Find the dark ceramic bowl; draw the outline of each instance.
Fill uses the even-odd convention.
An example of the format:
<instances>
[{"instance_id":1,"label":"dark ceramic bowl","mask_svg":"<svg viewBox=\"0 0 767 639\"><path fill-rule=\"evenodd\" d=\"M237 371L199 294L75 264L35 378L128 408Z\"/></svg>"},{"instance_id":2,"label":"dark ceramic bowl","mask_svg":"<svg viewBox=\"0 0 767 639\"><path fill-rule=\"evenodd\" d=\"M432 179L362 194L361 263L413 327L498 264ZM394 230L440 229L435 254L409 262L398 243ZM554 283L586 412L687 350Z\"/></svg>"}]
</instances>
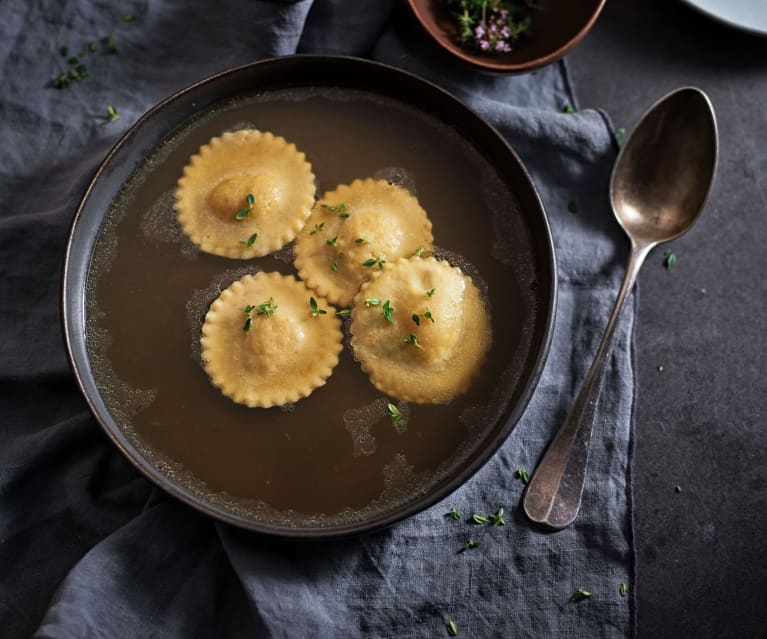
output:
<instances>
[{"instance_id":1,"label":"dark ceramic bowl","mask_svg":"<svg viewBox=\"0 0 767 639\"><path fill-rule=\"evenodd\" d=\"M540 8L533 10L533 34L529 37L523 37L514 50L508 53L486 54L460 45L458 37L459 29L456 21L442 0L407 0L416 17L428 34L443 48L471 65L493 71L511 73L520 73L544 66L561 58L580 42L594 24L607 0L539 0L538 4Z\"/></svg>"},{"instance_id":2,"label":"dark ceramic bowl","mask_svg":"<svg viewBox=\"0 0 767 639\"><path fill-rule=\"evenodd\" d=\"M380 64L348 57L292 56L249 64L214 75L175 94L149 111L124 135L106 157L84 195L75 216L68 241L63 276L62 309L64 335L71 365L91 410L111 440L142 473L173 496L222 521L264 533L295 538L319 538L351 535L390 525L439 501L471 477L505 441L525 409L539 378L548 351L555 312L556 272L552 241L542 205L531 180L517 155L491 126L444 90L411 74ZM140 441L99 378L100 358L93 355L91 326L106 314L89 309L90 273L97 271L101 238L110 228L108 211L131 184L149 156L167 150L166 140L190 121L208 123L197 135L206 140L243 120L211 125L211 118L221 118L227 104L297 88L313 91L348 89L365 92L396 103L416 114L414 135L421 118L431 118L461 135L481 154L516 201L516 206L502 211L512 224L511 241L524 237L528 257L513 251L507 258L526 273L525 279L514 282L513 271L496 260L482 274L503 300L519 289L529 302L532 319L523 327L512 317L493 329L499 335L493 348L507 340L513 353L501 355L511 376L504 379L504 394L490 423L470 452L448 469L434 485L415 487L397 507L342 522L288 523L230 507L200 490L200 482L172 470L152 456L152 445ZM236 413L248 421L229 445L231 458L221 453L222 424L201 411L180 418L183 445L197 445L203 459L220 458L224 472L235 463L245 438L261 437L258 446L287 419L300 435L322 432L323 414L335 392L331 385L296 404L295 411L280 413L279 409L249 409L232 404L210 385L201 368L192 366L179 403L169 414L176 418L190 395L201 395L231 411L268 410L272 413ZM174 304L169 321L155 321L156 330L169 331L157 349L180 347L178 361L190 362L190 329L184 320L184 292L174 301L169 281L178 281L179 273L210 268L212 273L236 266L219 257L200 255L192 263L177 256L179 247L163 243L160 248L144 247L144 264L155 254L168 265L160 271L147 268L140 285L142 263L129 261L122 282L107 289L130 312L140 313L127 334L112 336L111 343L137 342L124 358L148 357L146 342L133 331L141 329L142 286L152 286L152 276L163 281L163 306ZM333 158L345 150L336 134L327 140L320 112L286 122L307 136L299 142L315 163L318 176L323 173L322 152ZM150 166L147 179L159 193L167 193L200 142L184 136L174 159L167 155ZM485 226L489 232L475 250L491 261L492 220L481 219L491 213L474 208L470 227L460 220L454 232L465 245L465 230ZM419 198L444 197L451 189L440 183L432 193L419 184ZM138 226L142 211L129 209L116 223ZM295 451L297 455L309 454L324 455L321 440ZM383 138L362 159L386 149L390 135L385 128ZM286 117L284 111L305 108L295 101L276 109L273 117ZM335 373L335 386L352 395L343 372ZM528 346L521 353L510 336L523 332ZM370 167L342 162L344 172L369 171ZM142 375L159 377L152 365L139 366ZM238 477L247 477L253 466L248 456ZM398 151L409 159L415 152L410 142ZM307 491L325 490L301 476ZM270 257L268 268L293 268ZM346 177L333 174L324 168L327 183ZM346 354L347 362L338 366L352 372L354 361ZM296 459L288 458L274 461L283 469ZM258 432L259 414L271 420ZM444 239L451 229L435 229L435 233ZM423 150L427 163L441 161ZM375 390L363 379L361 393ZM436 436L444 432L445 422L437 422ZM111 278L118 267L116 261L108 272ZM126 253L118 247L115 260ZM334 109L351 108L339 102ZM389 126L378 118L377 126ZM341 126L353 127L347 119Z\"/></svg>"}]
</instances>

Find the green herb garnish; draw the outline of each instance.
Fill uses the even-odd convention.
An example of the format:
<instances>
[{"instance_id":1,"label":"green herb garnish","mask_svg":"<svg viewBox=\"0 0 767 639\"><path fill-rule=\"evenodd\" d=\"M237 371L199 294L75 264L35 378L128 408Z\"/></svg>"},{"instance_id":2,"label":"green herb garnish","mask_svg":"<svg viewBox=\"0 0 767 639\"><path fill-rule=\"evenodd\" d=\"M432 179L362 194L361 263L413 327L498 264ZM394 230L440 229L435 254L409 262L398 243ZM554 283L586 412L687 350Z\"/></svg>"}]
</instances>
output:
<instances>
[{"instance_id":1,"label":"green herb garnish","mask_svg":"<svg viewBox=\"0 0 767 639\"><path fill-rule=\"evenodd\" d=\"M459 512L457 511L455 507L451 507L451 510L444 514L445 517L450 517L454 519L455 520L460 520L461 516Z\"/></svg>"},{"instance_id":2,"label":"green herb garnish","mask_svg":"<svg viewBox=\"0 0 767 639\"><path fill-rule=\"evenodd\" d=\"M416 334L410 333L408 338L404 338L403 342L408 344L412 344L416 347L420 349L422 349L421 345L418 341L418 339Z\"/></svg>"},{"instance_id":3,"label":"green herb garnish","mask_svg":"<svg viewBox=\"0 0 767 639\"><path fill-rule=\"evenodd\" d=\"M616 142L619 146L621 145L626 133L626 129L621 127L621 128L616 129L615 134L615 138Z\"/></svg>"},{"instance_id":4,"label":"green herb garnish","mask_svg":"<svg viewBox=\"0 0 767 639\"><path fill-rule=\"evenodd\" d=\"M364 301L366 308L370 308L372 306L376 306L380 305L381 301L379 298L366 298Z\"/></svg>"},{"instance_id":5,"label":"green herb garnish","mask_svg":"<svg viewBox=\"0 0 767 639\"><path fill-rule=\"evenodd\" d=\"M592 597L592 592L582 589L576 589L572 596L572 600L578 601Z\"/></svg>"},{"instance_id":6,"label":"green herb garnish","mask_svg":"<svg viewBox=\"0 0 767 639\"><path fill-rule=\"evenodd\" d=\"M83 80L88 77L87 69L85 65L81 64L75 68L69 70L68 75L69 78L75 81L79 81Z\"/></svg>"},{"instance_id":7,"label":"green herb garnish","mask_svg":"<svg viewBox=\"0 0 767 639\"><path fill-rule=\"evenodd\" d=\"M396 309L390 305L390 301L386 300L383 305L381 313L385 320L391 323L394 323L393 314Z\"/></svg>"},{"instance_id":8,"label":"green herb garnish","mask_svg":"<svg viewBox=\"0 0 767 639\"><path fill-rule=\"evenodd\" d=\"M490 522L490 519L486 516L482 514L478 513L474 513L471 518L472 519L474 523L481 524L486 524Z\"/></svg>"},{"instance_id":9,"label":"green herb garnish","mask_svg":"<svg viewBox=\"0 0 767 639\"><path fill-rule=\"evenodd\" d=\"M331 261L330 266L333 271L336 272L338 271L338 263L337 259L335 259Z\"/></svg>"},{"instance_id":10,"label":"green herb garnish","mask_svg":"<svg viewBox=\"0 0 767 639\"><path fill-rule=\"evenodd\" d=\"M314 297L310 297L309 303L311 310L311 316L314 317L321 315L327 314L327 311L319 308L317 303Z\"/></svg>"},{"instance_id":11,"label":"green herb garnish","mask_svg":"<svg viewBox=\"0 0 767 639\"><path fill-rule=\"evenodd\" d=\"M538 8L533 0L516 1L510 0L443 0L457 24L458 29L457 38L460 45L488 54L508 53L516 48L518 40L524 35L529 34L532 24L532 17L529 10Z\"/></svg>"},{"instance_id":12,"label":"green herb garnish","mask_svg":"<svg viewBox=\"0 0 767 639\"><path fill-rule=\"evenodd\" d=\"M58 76L54 82L54 86L58 89L68 88L70 85L69 78L67 73L63 73Z\"/></svg>"},{"instance_id":13,"label":"green herb garnish","mask_svg":"<svg viewBox=\"0 0 767 639\"><path fill-rule=\"evenodd\" d=\"M406 423L406 418L398 408L398 407L391 402L387 403L387 408L392 424L397 431L401 431L405 427Z\"/></svg>"},{"instance_id":14,"label":"green herb garnish","mask_svg":"<svg viewBox=\"0 0 767 639\"><path fill-rule=\"evenodd\" d=\"M239 244L249 248L254 244L257 239L258 235L257 233L253 233L246 241L240 241Z\"/></svg>"},{"instance_id":15,"label":"green herb garnish","mask_svg":"<svg viewBox=\"0 0 767 639\"><path fill-rule=\"evenodd\" d=\"M326 240L326 244L330 246L334 246L336 245L338 240L338 236L337 235L332 238L328 240Z\"/></svg>"},{"instance_id":16,"label":"green herb garnish","mask_svg":"<svg viewBox=\"0 0 767 639\"><path fill-rule=\"evenodd\" d=\"M418 257L422 257L426 250L424 247L418 247L414 253L414 256Z\"/></svg>"},{"instance_id":17,"label":"green herb garnish","mask_svg":"<svg viewBox=\"0 0 767 639\"><path fill-rule=\"evenodd\" d=\"M323 230L324 226L324 222L323 222L318 225L319 224L314 224L314 228L308 234L313 235Z\"/></svg>"},{"instance_id":18,"label":"green herb garnish","mask_svg":"<svg viewBox=\"0 0 767 639\"><path fill-rule=\"evenodd\" d=\"M96 43L92 42L88 44L88 49L90 52L94 52L97 50L97 46Z\"/></svg>"},{"instance_id":19,"label":"green herb garnish","mask_svg":"<svg viewBox=\"0 0 767 639\"><path fill-rule=\"evenodd\" d=\"M379 255L378 258L371 258L363 262L362 265L366 267L371 267L378 264L381 269L386 262L385 256Z\"/></svg>"},{"instance_id":20,"label":"green herb garnish","mask_svg":"<svg viewBox=\"0 0 767 639\"><path fill-rule=\"evenodd\" d=\"M341 203L336 205L321 204L320 206L329 212L333 212L338 213L340 217L344 218L348 218L349 214L345 203Z\"/></svg>"},{"instance_id":21,"label":"green herb garnish","mask_svg":"<svg viewBox=\"0 0 767 639\"><path fill-rule=\"evenodd\" d=\"M271 296L268 301L259 305L255 307L257 315L265 315L268 319L278 310L278 306L274 304L274 300Z\"/></svg>"},{"instance_id":22,"label":"green herb garnish","mask_svg":"<svg viewBox=\"0 0 767 639\"><path fill-rule=\"evenodd\" d=\"M133 21L134 17L133 15L129 14L125 14L121 16L121 20L124 22L129 22Z\"/></svg>"},{"instance_id":23,"label":"green herb garnish","mask_svg":"<svg viewBox=\"0 0 767 639\"><path fill-rule=\"evenodd\" d=\"M433 297L435 293L436 288L433 288L428 291L426 291L426 295L430 297Z\"/></svg>"},{"instance_id":24,"label":"green herb garnish","mask_svg":"<svg viewBox=\"0 0 767 639\"><path fill-rule=\"evenodd\" d=\"M120 115L114 106L110 105L107 108L107 118L110 123L119 119L120 119Z\"/></svg>"},{"instance_id":25,"label":"green herb garnish","mask_svg":"<svg viewBox=\"0 0 767 639\"><path fill-rule=\"evenodd\" d=\"M449 635L453 637L458 636L458 627L455 621L449 618L447 620L447 630Z\"/></svg>"},{"instance_id":26,"label":"green herb garnish","mask_svg":"<svg viewBox=\"0 0 767 639\"><path fill-rule=\"evenodd\" d=\"M479 542L473 539L469 539L464 545L462 549L462 551L475 549L479 546Z\"/></svg>"},{"instance_id":27,"label":"green herb garnish","mask_svg":"<svg viewBox=\"0 0 767 639\"><path fill-rule=\"evenodd\" d=\"M66 57L68 54L68 47L64 45L62 45L59 50L62 57Z\"/></svg>"},{"instance_id":28,"label":"green herb garnish","mask_svg":"<svg viewBox=\"0 0 767 639\"><path fill-rule=\"evenodd\" d=\"M362 237L355 239L355 243L360 244L365 243L369 243L371 242L368 238Z\"/></svg>"},{"instance_id":29,"label":"green herb garnish","mask_svg":"<svg viewBox=\"0 0 767 639\"><path fill-rule=\"evenodd\" d=\"M67 62L71 65L75 65L79 63L79 59L78 58L73 56L73 57L68 58Z\"/></svg>"},{"instance_id":30,"label":"green herb garnish","mask_svg":"<svg viewBox=\"0 0 767 639\"><path fill-rule=\"evenodd\" d=\"M351 310L349 309L341 309L336 312L336 316L343 317L347 317L351 315Z\"/></svg>"},{"instance_id":31,"label":"green herb garnish","mask_svg":"<svg viewBox=\"0 0 767 639\"><path fill-rule=\"evenodd\" d=\"M252 312L257 307L254 305L247 305L243 310L247 318L243 326L243 331L247 333L251 330L252 324Z\"/></svg>"},{"instance_id":32,"label":"green herb garnish","mask_svg":"<svg viewBox=\"0 0 767 639\"><path fill-rule=\"evenodd\" d=\"M675 254L670 250L666 250L664 253L664 259L663 264L668 271L676 264L677 258Z\"/></svg>"},{"instance_id":33,"label":"green herb garnish","mask_svg":"<svg viewBox=\"0 0 767 639\"><path fill-rule=\"evenodd\" d=\"M422 314L418 314L413 312L411 316L412 319L416 325L420 326L420 317L424 317L424 318L429 320L433 323L435 323L434 317L427 307L427 310Z\"/></svg>"},{"instance_id":34,"label":"green herb garnish","mask_svg":"<svg viewBox=\"0 0 767 639\"><path fill-rule=\"evenodd\" d=\"M253 194L249 193L246 197L246 208L241 209L235 213L235 218L238 222L248 218L255 204L255 198Z\"/></svg>"},{"instance_id":35,"label":"green herb garnish","mask_svg":"<svg viewBox=\"0 0 767 639\"><path fill-rule=\"evenodd\" d=\"M569 201L567 205L567 208L569 212L574 214L578 212L578 210L577 205L575 201Z\"/></svg>"},{"instance_id":36,"label":"green herb garnish","mask_svg":"<svg viewBox=\"0 0 767 639\"><path fill-rule=\"evenodd\" d=\"M106 46L109 53L115 53L118 51L114 37L112 35L108 35L102 40Z\"/></svg>"},{"instance_id":37,"label":"green herb garnish","mask_svg":"<svg viewBox=\"0 0 767 639\"><path fill-rule=\"evenodd\" d=\"M514 474L518 478L525 484L529 484L530 478L529 472L525 468L520 466L517 469Z\"/></svg>"},{"instance_id":38,"label":"green herb garnish","mask_svg":"<svg viewBox=\"0 0 767 639\"><path fill-rule=\"evenodd\" d=\"M562 109L562 112L566 114L571 114L576 112L576 111L572 105L570 102L566 103Z\"/></svg>"},{"instance_id":39,"label":"green herb garnish","mask_svg":"<svg viewBox=\"0 0 767 639\"><path fill-rule=\"evenodd\" d=\"M499 507L498 511L494 514L489 517L494 527L505 525L506 522L503 518L504 512L505 512L503 507Z\"/></svg>"},{"instance_id":40,"label":"green herb garnish","mask_svg":"<svg viewBox=\"0 0 767 639\"><path fill-rule=\"evenodd\" d=\"M619 588L619 592L620 596L624 597L626 596L628 592L628 588L626 583L622 582Z\"/></svg>"}]
</instances>

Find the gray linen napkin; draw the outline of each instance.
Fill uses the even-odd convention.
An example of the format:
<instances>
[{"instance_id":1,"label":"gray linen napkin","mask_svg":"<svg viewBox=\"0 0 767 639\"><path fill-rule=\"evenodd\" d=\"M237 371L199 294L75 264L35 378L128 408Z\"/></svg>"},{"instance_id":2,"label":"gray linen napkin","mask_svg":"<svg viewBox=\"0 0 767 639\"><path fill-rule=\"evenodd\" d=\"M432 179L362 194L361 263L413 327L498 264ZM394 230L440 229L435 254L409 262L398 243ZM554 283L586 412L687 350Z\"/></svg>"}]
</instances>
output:
<instances>
[{"instance_id":1,"label":"gray linen napkin","mask_svg":"<svg viewBox=\"0 0 767 639\"><path fill-rule=\"evenodd\" d=\"M431 44L403 8L375 0L274 2L130 1L118 8L110 1L31 3L10 0L0 6L0 57L5 87L0 99L0 190L2 206L0 221L0 375L4 391L0 397L0 623L4 636L73 637L429 637L445 635L448 617L456 621L461 637L624 637L632 631L630 598L620 597L619 586L631 580L630 451L634 379L632 357L633 303L621 323L601 401L581 515L573 527L553 535L531 530L519 509L523 485L513 474L519 465L532 469L567 411L597 343L619 283L627 247L608 211L607 182L615 151L608 125L598 112L561 113L572 97L563 64L515 78L481 73L464 67ZM153 103L204 75L258 58L300 51L360 54L415 71L453 91L494 124L523 157L546 205L556 244L560 283L558 316L549 361L528 410L505 445L483 470L446 501L388 530L345 542L301 544L268 540L216 523L163 495L135 473L100 432L74 386L67 367L58 326L57 291L65 235L78 197L110 144ZM453 506L463 513L493 510L505 506L507 526L479 531L443 516ZM66 89L54 90L49 81L69 66L58 50L65 44L88 65L88 78ZM481 539L478 550L456 554L470 534ZM116 105L122 119L109 123L105 118L107 105ZM594 593L590 600L570 601L578 587ZM112 34L119 51L110 54L100 38Z\"/></svg>"}]
</instances>

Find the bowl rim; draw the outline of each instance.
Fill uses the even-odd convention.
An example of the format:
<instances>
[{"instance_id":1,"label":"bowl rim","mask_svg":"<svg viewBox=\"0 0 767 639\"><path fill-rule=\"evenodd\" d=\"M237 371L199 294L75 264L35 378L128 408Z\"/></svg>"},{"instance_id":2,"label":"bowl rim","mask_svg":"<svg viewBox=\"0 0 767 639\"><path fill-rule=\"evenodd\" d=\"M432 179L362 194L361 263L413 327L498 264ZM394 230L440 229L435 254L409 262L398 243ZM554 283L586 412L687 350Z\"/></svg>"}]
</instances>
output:
<instances>
[{"instance_id":1,"label":"bowl rim","mask_svg":"<svg viewBox=\"0 0 767 639\"><path fill-rule=\"evenodd\" d=\"M598 4L593 13L579 31L557 49L546 54L522 63L503 63L480 57L473 54L459 45L444 37L434 29L424 17L423 13L431 13L427 8L422 10L417 0L407 0L409 6L421 26L441 48L474 67L497 72L520 73L533 70L547 65L560 59L565 55L583 39L593 26L604 8L606 0L599 0Z\"/></svg>"},{"instance_id":2,"label":"bowl rim","mask_svg":"<svg viewBox=\"0 0 767 639\"><path fill-rule=\"evenodd\" d=\"M92 414L109 439L137 470L154 484L191 507L220 521L261 534L290 539L335 539L349 537L386 528L435 504L450 495L481 469L506 441L524 412L538 384L550 350L556 313L558 285L555 253L551 229L541 198L529 173L514 150L495 128L456 97L437 85L417 75L387 64L351 56L299 54L264 59L230 68L210 75L175 92L152 107L125 131L104 157L82 195L69 228L61 278L60 311L62 332L68 360L78 386ZM478 453L445 481L399 508L379 516L338 525L299 528L262 522L236 513L194 492L185 485L170 478L145 456L112 417L106 405L102 408L98 389L85 348L85 285L93 254L76 256L75 250L82 219L92 193L121 151L131 146L135 134L150 121L163 115L164 110L194 93L197 89L260 66L292 64L339 65L360 65L377 68L379 72L407 78L411 82L421 83L460 110L476 124L487 129L516 163L536 205L541 237L537 238L536 248L544 247L546 253L539 258L551 276L547 278L548 298L539 308L543 325L543 334L526 382L517 402L508 402L499 421L504 424L480 446ZM85 264L85 275L72 266L78 260ZM104 219L105 213L93 235L92 248Z\"/></svg>"}]
</instances>

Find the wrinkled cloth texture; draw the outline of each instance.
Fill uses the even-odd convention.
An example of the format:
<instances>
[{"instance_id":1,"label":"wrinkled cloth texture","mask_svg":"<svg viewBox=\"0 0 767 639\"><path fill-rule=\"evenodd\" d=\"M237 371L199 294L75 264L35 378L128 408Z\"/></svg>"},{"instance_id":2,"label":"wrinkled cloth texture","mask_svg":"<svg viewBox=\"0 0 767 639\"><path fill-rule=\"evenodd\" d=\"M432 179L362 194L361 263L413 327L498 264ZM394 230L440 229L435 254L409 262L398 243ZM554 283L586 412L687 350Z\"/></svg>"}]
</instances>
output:
<instances>
[{"instance_id":1,"label":"wrinkled cloth texture","mask_svg":"<svg viewBox=\"0 0 767 639\"><path fill-rule=\"evenodd\" d=\"M85 2L6 0L0 7L0 59L4 87L0 99L0 314L0 625L3 637L77 638L88 637L446 637L448 617L465 637L631 637L633 599L619 595L620 583L632 584L630 453L635 381L632 346L634 298L621 320L597 416L581 513L573 526L547 535L531 528L520 509L524 484L514 475L520 465L532 470L564 417L594 353L619 285L629 248L611 216L606 192L616 149L607 120L598 112L562 113L574 100L563 63L513 78L467 68L431 43L404 6L379 0L222 1L180 0ZM443 502L387 530L342 542L300 543L268 539L220 524L165 495L140 476L111 444L88 411L68 367L59 323L58 296L66 236L79 198L110 145L147 109L173 92L213 72L264 57L297 53L339 53L368 57L416 72L451 91L490 121L520 154L541 194L552 228L558 262L558 310L549 359L529 407L504 446L476 476ZM456 553L476 529L443 516L453 505L464 515L500 506L507 508L506 526L484 530L480 549ZM90 77L68 89L56 90L50 81L68 66L58 47L67 44L74 55L94 41L98 51L84 56ZM119 51L108 55L100 38L112 34ZM121 117L112 123L106 119L106 106L115 104ZM593 592L591 599L572 601L576 588Z\"/></svg>"}]
</instances>

